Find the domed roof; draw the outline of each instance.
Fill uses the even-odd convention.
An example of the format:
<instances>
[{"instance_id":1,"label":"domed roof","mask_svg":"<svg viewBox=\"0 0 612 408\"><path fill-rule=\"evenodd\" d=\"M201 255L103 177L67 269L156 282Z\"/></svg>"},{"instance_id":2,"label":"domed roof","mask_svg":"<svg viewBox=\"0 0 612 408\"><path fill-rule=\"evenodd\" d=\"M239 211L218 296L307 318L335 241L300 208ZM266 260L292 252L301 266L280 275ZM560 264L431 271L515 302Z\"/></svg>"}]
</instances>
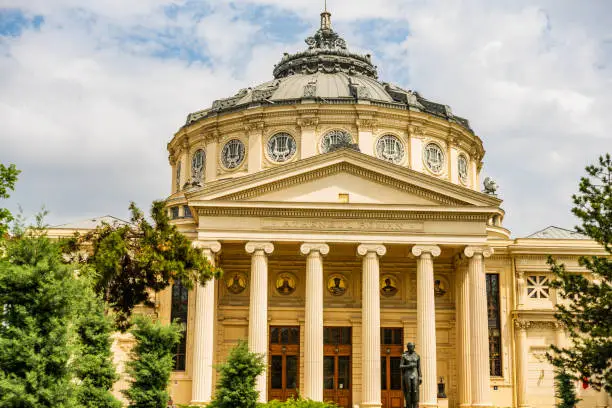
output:
<instances>
[{"instance_id":1,"label":"domed roof","mask_svg":"<svg viewBox=\"0 0 612 408\"><path fill-rule=\"evenodd\" d=\"M294 54L285 54L279 64L275 65L274 72L275 79L257 86L243 89L231 97L214 101L212 107L188 115L186 126L205 118L257 106L300 103L304 100L310 100L321 103L365 103L399 109L425 112L459 124L471 131L468 120L453 115L450 107L427 100L416 92L403 89L397 86L379 81L376 69L372 64L370 55L360 55L349 52L344 41L331 27L331 14L326 11L321 14L321 27L313 36L306 39L309 48L305 51Z\"/></svg>"}]
</instances>

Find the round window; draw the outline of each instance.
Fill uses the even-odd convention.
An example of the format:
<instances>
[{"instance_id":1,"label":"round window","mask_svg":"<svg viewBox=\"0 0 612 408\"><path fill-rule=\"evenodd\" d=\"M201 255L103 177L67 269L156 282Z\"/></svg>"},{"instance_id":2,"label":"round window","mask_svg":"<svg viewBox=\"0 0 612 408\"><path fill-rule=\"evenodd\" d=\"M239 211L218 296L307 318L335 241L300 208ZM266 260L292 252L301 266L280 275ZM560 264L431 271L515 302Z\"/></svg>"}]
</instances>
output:
<instances>
[{"instance_id":1,"label":"round window","mask_svg":"<svg viewBox=\"0 0 612 408\"><path fill-rule=\"evenodd\" d=\"M390 135L385 135L378 140L376 147L377 154L379 158L393 163L398 164L404 159L405 153L404 146L400 140L396 136Z\"/></svg>"},{"instance_id":2,"label":"round window","mask_svg":"<svg viewBox=\"0 0 612 408\"><path fill-rule=\"evenodd\" d=\"M278 133L273 136L268 140L267 147L267 153L271 160L278 162L284 162L290 159L295 153L297 149L297 145L295 140L290 134L286 133Z\"/></svg>"},{"instance_id":3,"label":"round window","mask_svg":"<svg viewBox=\"0 0 612 408\"><path fill-rule=\"evenodd\" d=\"M458 156L458 174L461 181L465 184L467 184L468 178L468 160L466 156L462 154Z\"/></svg>"},{"instance_id":4,"label":"round window","mask_svg":"<svg viewBox=\"0 0 612 408\"><path fill-rule=\"evenodd\" d=\"M202 150L197 150L193 156L192 161L192 178L194 182L200 181L204 179L205 156L205 152Z\"/></svg>"},{"instance_id":5,"label":"round window","mask_svg":"<svg viewBox=\"0 0 612 408\"><path fill-rule=\"evenodd\" d=\"M321 141L321 152L325 153L329 152L332 147L342 145L349 145L353 142L352 138L350 134L344 131L340 130L333 130L324 136Z\"/></svg>"},{"instance_id":6,"label":"round window","mask_svg":"<svg viewBox=\"0 0 612 408\"><path fill-rule=\"evenodd\" d=\"M425 146L424 152L424 161L427 166L433 173L437 174L441 173L444 167L445 157L443 152L439 145L435 143L430 143Z\"/></svg>"},{"instance_id":7,"label":"round window","mask_svg":"<svg viewBox=\"0 0 612 408\"><path fill-rule=\"evenodd\" d=\"M223 146L222 153L222 164L228 169L234 169L238 167L244 160L245 156L245 147L242 141L236 139L232 139Z\"/></svg>"}]
</instances>

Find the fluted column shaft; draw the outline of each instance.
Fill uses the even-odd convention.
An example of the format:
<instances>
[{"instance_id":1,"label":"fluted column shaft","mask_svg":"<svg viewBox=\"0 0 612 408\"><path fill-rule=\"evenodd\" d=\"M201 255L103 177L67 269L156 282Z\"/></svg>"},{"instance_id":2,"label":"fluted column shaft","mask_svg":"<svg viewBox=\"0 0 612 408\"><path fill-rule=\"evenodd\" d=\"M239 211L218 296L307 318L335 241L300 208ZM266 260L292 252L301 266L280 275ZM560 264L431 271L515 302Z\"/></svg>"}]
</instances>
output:
<instances>
[{"instance_id":1,"label":"fluted column shaft","mask_svg":"<svg viewBox=\"0 0 612 408\"><path fill-rule=\"evenodd\" d=\"M515 320L515 327L516 349L516 366L517 374L516 372L517 388L517 404L519 408L529 408L527 391L528 369L527 331L530 322L519 320Z\"/></svg>"},{"instance_id":2,"label":"fluted column shaft","mask_svg":"<svg viewBox=\"0 0 612 408\"><path fill-rule=\"evenodd\" d=\"M359 407L366 408L381 407L381 377L380 348L380 303L379 280L380 271L378 258L386 254L386 248L380 244L363 244L358 247L357 254L363 257L362 264L362 332L363 350L362 371L363 375L362 384L362 402Z\"/></svg>"},{"instance_id":3,"label":"fluted column shaft","mask_svg":"<svg viewBox=\"0 0 612 408\"><path fill-rule=\"evenodd\" d=\"M249 328L249 335L248 342L250 351L264 356L264 361L267 365L268 357L268 274L268 255L272 253L274 249L273 244L268 242L248 242L245 247L246 251L252 255L251 264L250 289ZM259 393L259 402L267 402L267 370L265 370L257 379L256 384L256 389Z\"/></svg>"},{"instance_id":4,"label":"fluted column shaft","mask_svg":"<svg viewBox=\"0 0 612 408\"><path fill-rule=\"evenodd\" d=\"M215 301L214 280L210 280L203 285L199 284L196 288L195 322L194 333L193 364L192 399L191 403L195 405L209 403L212 398L212 391L214 336L215 320L214 322ZM214 265L215 259L215 253L220 252L221 246L219 242L194 242L193 246L202 250L209 262Z\"/></svg>"},{"instance_id":5,"label":"fluted column shaft","mask_svg":"<svg viewBox=\"0 0 612 408\"><path fill-rule=\"evenodd\" d=\"M470 259L468 268L470 293L470 359L472 375L472 408L492 406L490 387L489 353L488 334L487 300L484 258L492 255L493 251L490 247L466 247L463 253Z\"/></svg>"},{"instance_id":6,"label":"fluted column shaft","mask_svg":"<svg viewBox=\"0 0 612 408\"><path fill-rule=\"evenodd\" d=\"M469 279L467 266L467 262L460 262L457 266L456 276L457 282L457 296L456 300L457 322L457 339L458 379L459 403L459 408L469 408L472 402L471 395L471 380L470 357L470 338L469 285Z\"/></svg>"},{"instance_id":7,"label":"fluted column shaft","mask_svg":"<svg viewBox=\"0 0 612 408\"><path fill-rule=\"evenodd\" d=\"M305 326L304 349L304 377L305 385L303 396L314 401L323 401L323 344L323 256L329 253L329 246L322 243L306 243L301 246L300 250L303 255L307 255L306 268Z\"/></svg>"},{"instance_id":8,"label":"fluted column shaft","mask_svg":"<svg viewBox=\"0 0 612 408\"><path fill-rule=\"evenodd\" d=\"M416 246L412 248L412 254L417 257L417 342L416 347L421 359L421 368L423 378L420 407L437 407L437 362L436 339L434 285L434 275L433 258L439 256L441 252L439 247L432 245L428 246Z\"/></svg>"}]
</instances>

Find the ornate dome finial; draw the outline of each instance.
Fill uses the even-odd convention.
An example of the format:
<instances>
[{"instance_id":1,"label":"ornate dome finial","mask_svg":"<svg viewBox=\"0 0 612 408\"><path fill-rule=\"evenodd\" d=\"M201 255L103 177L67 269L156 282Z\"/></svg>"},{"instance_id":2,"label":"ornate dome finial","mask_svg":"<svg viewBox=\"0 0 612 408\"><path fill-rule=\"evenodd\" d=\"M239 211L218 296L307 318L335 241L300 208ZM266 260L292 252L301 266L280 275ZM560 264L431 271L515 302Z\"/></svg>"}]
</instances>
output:
<instances>
[{"instance_id":1,"label":"ornate dome finial","mask_svg":"<svg viewBox=\"0 0 612 408\"><path fill-rule=\"evenodd\" d=\"M325 0L325 6L324 10L321 14L321 30L331 30L331 14L327 9L327 0Z\"/></svg>"}]
</instances>

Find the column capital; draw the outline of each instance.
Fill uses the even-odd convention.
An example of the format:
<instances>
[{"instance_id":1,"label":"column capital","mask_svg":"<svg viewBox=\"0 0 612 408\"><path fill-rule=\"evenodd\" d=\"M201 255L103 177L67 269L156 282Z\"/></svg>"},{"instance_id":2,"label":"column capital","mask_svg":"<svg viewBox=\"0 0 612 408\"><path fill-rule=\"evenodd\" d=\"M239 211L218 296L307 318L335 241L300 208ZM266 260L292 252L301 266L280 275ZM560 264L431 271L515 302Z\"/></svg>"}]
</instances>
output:
<instances>
[{"instance_id":1,"label":"column capital","mask_svg":"<svg viewBox=\"0 0 612 408\"><path fill-rule=\"evenodd\" d=\"M380 244L362 244L357 247L357 252L359 256L365 256L369 253L374 253L381 257L385 255L387 251L386 247L384 245Z\"/></svg>"},{"instance_id":2,"label":"column capital","mask_svg":"<svg viewBox=\"0 0 612 408\"><path fill-rule=\"evenodd\" d=\"M441 249L436 245L417 245L413 247L411 251L414 256L419 257L423 255L424 254L431 254L432 257L436 257L440 256L441 252Z\"/></svg>"},{"instance_id":3,"label":"column capital","mask_svg":"<svg viewBox=\"0 0 612 408\"><path fill-rule=\"evenodd\" d=\"M274 245L270 242L265 242L251 241L253 242L249 242L245 245L245 249L247 253L252 254L256 252L257 251L262 251L269 255L270 254L274 251Z\"/></svg>"},{"instance_id":4,"label":"column capital","mask_svg":"<svg viewBox=\"0 0 612 408\"><path fill-rule=\"evenodd\" d=\"M529 329L531 326L531 322L527 320L519 319L518 319L514 321L515 328L521 331L525 331Z\"/></svg>"},{"instance_id":5,"label":"column capital","mask_svg":"<svg viewBox=\"0 0 612 408\"><path fill-rule=\"evenodd\" d=\"M329 245L328 245L324 243L310 242L305 242L307 243L303 243L300 247L300 252L304 255L308 255L312 253L313 252L317 252L321 254L322 255L327 255L329 252Z\"/></svg>"},{"instance_id":6,"label":"column capital","mask_svg":"<svg viewBox=\"0 0 612 408\"><path fill-rule=\"evenodd\" d=\"M199 249L203 251L206 250L213 252L211 253L216 253L220 252L221 248L221 243L217 241L193 241L192 243L192 247L196 249Z\"/></svg>"},{"instance_id":7,"label":"column capital","mask_svg":"<svg viewBox=\"0 0 612 408\"><path fill-rule=\"evenodd\" d=\"M481 254L484 258L487 258L494 254L494 249L488 246L468 246L464 249L464 253L468 258L472 258L472 257L477 254Z\"/></svg>"}]
</instances>

